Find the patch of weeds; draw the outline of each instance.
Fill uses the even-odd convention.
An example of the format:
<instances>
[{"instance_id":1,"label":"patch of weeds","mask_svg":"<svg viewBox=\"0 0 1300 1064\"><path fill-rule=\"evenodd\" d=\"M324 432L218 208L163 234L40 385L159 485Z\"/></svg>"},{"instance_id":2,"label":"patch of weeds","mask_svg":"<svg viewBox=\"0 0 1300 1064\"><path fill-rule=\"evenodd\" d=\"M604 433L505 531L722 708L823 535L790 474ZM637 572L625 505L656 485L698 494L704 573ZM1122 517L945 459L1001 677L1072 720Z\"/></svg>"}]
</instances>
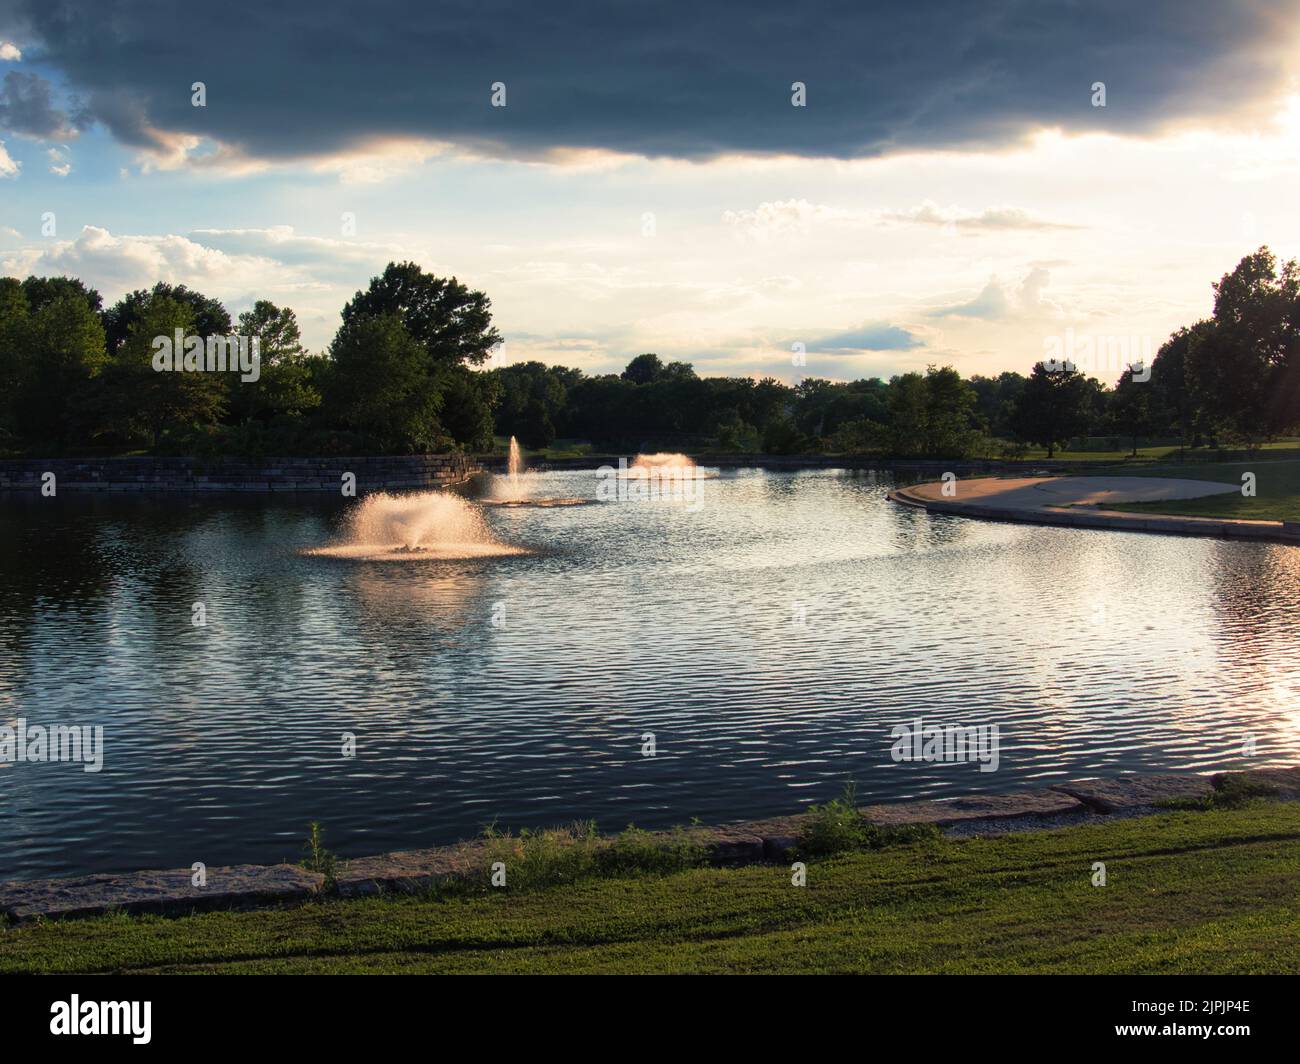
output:
<instances>
[{"instance_id":1,"label":"patch of weeds","mask_svg":"<svg viewBox=\"0 0 1300 1064\"><path fill-rule=\"evenodd\" d=\"M500 831L492 824L483 830L488 844L488 862L505 862L508 885L513 889L542 889L595 877L613 877L644 873L665 874L705 864L708 851L684 828L676 828L668 834L646 832L631 825L620 834L611 838L600 835L595 821L576 821L568 826L541 830L523 829L516 834Z\"/></svg>"},{"instance_id":2,"label":"patch of weeds","mask_svg":"<svg viewBox=\"0 0 1300 1064\"><path fill-rule=\"evenodd\" d=\"M304 848L304 856L301 864L306 870L322 874L324 878L324 890L328 893L335 891L337 858L335 854L324 846L324 832L319 822L312 822L309 826L309 833Z\"/></svg>"},{"instance_id":3,"label":"patch of weeds","mask_svg":"<svg viewBox=\"0 0 1300 1064\"><path fill-rule=\"evenodd\" d=\"M1213 789L1205 795L1194 798L1170 799L1156 804L1165 809L1203 811L1237 809L1260 800L1278 796L1278 789L1272 785L1253 780L1246 775L1234 773L1217 777L1212 782Z\"/></svg>"},{"instance_id":4,"label":"patch of weeds","mask_svg":"<svg viewBox=\"0 0 1300 1064\"><path fill-rule=\"evenodd\" d=\"M522 828L518 834L498 831L493 824L484 829L490 863L501 862L506 865L507 884L512 888L539 889L570 883L596 873L594 851L600 841L593 821L576 821L568 827L535 830Z\"/></svg>"},{"instance_id":5,"label":"patch of weeds","mask_svg":"<svg viewBox=\"0 0 1300 1064\"><path fill-rule=\"evenodd\" d=\"M806 856L821 856L867 849L875 849L943 839L942 833L936 825L923 823L914 825L882 826L871 823L862 816L857 806L856 785L851 782L846 784L842 795L822 805L812 805L798 841L798 852Z\"/></svg>"},{"instance_id":6,"label":"patch of weeds","mask_svg":"<svg viewBox=\"0 0 1300 1064\"><path fill-rule=\"evenodd\" d=\"M873 826L863 818L857 807L855 782L847 782L840 796L820 805L810 805L805 824L798 840L799 853L811 856L829 855L869 847Z\"/></svg>"},{"instance_id":7,"label":"patch of weeds","mask_svg":"<svg viewBox=\"0 0 1300 1064\"><path fill-rule=\"evenodd\" d=\"M631 873L666 874L704 865L708 860L707 848L685 828L675 827L666 836L653 834L629 824L599 856L601 871L608 875L625 875Z\"/></svg>"}]
</instances>

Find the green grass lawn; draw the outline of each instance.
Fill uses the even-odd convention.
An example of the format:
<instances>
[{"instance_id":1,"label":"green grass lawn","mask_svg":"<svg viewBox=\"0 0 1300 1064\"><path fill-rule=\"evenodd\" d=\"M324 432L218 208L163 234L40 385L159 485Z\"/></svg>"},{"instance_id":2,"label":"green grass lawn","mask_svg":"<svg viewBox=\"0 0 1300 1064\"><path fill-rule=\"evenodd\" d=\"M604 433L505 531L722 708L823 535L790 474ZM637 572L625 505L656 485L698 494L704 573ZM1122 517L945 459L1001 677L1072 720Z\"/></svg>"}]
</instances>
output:
<instances>
[{"instance_id":1,"label":"green grass lawn","mask_svg":"<svg viewBox=\"0 0 1300 1064\"><path fill-rule=\"evenodd\" d=\"M1011 836L929 841L809 862L807 887L792 887L788 865L603 879L521 893L498 891L442 899L407 897L325 902L271 911L213 913L181 918L116 917L39 924L0 931L0 972L542 972L879 972L1300 973L1300 803L1254 803L1238 810L1179 812ZM1108 886L1090 885L1094 861L1107 863Z\"/></svg>"},{"instance_id":2,"label":"green grass lawn","mask_svg":"<svg viewBox=\"0 0 1300 1064\"><path fill-rule=\"evenodd\" d=\"M1256 496L1244 497L1239 493L1158 503L1126 503L1108 504L1107 509L1159 514L1238 518L1251 520L1300 521L1300 460L1277 460L1261 455L1260 460L1227 463L1179 464L1158 464L1139 468L1129 467L1104 470L1106 474L1173 477L1216 481L1240 485L1245 471L1256 475Z\"/></svg>"}]
</instances>

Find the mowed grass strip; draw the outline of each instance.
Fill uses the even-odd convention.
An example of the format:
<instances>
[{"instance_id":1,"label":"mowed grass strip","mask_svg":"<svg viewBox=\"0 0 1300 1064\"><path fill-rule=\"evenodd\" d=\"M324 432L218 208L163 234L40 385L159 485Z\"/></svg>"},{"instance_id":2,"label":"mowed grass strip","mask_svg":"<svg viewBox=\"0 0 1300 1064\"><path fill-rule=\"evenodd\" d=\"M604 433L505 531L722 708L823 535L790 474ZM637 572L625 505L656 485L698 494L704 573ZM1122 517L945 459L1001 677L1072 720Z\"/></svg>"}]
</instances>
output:
<instances>
[{"instance_id":1,"label":"mowed grass strip","mask_svg":"<svg viewBox=\"0 0 1300 1064\"><path fill-rule=\"evenodd\" d=\"M0 972L527 973L740 972L1110 972L1300 973L1300 803L1259 803L1237 810L1173 813L1011 836L931 841L809 862L807 887L792 887L788 865L694 870L670 875L586 880L569 886L519 894L506 889L446 898L398 897L316 903L296 908L170 918L118 916L11 928L0 934ZM1095 861L1106 862L1108 886L1091 885Z\"/></svg>"},{"instance_id":2,"label":"mowed grass strip","mask_svg":"<svg viewBox=\"0 0 1300 1064\"><path fill-rule=\"evenodd\" d=\"M1108 476L1113 473L1140 476L1162 476L1223 482L1241 486L1243 473L1255 473L1255 497L1246 497L1240 493L1209 496L1201 498L1148 503L1123 503L1107 504L1106 509L1156 514L1230 518L1247 520L1300 521L1300 461L1273 461L1262 458L1257 461L1135 467L1105 471Z\"/></svg>"}]
</instances>

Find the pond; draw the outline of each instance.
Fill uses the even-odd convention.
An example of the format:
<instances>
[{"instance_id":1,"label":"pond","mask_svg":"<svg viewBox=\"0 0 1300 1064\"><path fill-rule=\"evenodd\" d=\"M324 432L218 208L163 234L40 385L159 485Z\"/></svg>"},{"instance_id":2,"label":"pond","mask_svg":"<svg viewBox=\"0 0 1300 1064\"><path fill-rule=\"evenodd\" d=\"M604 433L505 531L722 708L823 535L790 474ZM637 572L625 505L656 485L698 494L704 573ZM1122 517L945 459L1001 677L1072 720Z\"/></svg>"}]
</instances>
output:
<instances>
[{"instance_id":1,"label":"pond","mask_svg":"<svg viewBox=\"0 0 1300 1064\"><path fill-rule=\"evenodd\" d=\"M470 504L495 541L525 551L455 560L411 551L399 560L309 552L338 540L359 500L298 496L0 496L0 724L102 726L102 762L0 762L0 879L299 859L309 821L322 823L329 847L348 857L475 836L488 823L516 829L595 819L603 830L736 820L793 812L855 783L860 802L1011 791L1094 774L1283 765L1300 756L1300 551L1288 546L991 523L922 513L887 502L888 477L867 472L735 470L701 482L689 501L605 495L612 502L550 507ZM895 730L914 721L998 729L997 761L894 759ZM568 500L596 498L596 472L527 474L534 494Z\"/></svg>"}]
</instances>

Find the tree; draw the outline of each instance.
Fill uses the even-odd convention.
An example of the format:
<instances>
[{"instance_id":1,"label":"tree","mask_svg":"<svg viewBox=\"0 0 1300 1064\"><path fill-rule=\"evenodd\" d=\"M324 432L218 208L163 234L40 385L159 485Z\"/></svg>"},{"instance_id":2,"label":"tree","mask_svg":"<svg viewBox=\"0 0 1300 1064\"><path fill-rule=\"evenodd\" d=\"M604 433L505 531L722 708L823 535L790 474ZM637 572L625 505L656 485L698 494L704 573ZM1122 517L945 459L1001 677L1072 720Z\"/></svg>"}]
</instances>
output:
<instances>
[{"instance_id":1,"label":"tree","mask_svg":"<svg viewBox=\"0 0 1300 1064\"><path fill-rule=\"evenodd\" d=\"M971 416L976 403L976 393L954 368L929 366L925 378L925 417L922 453L928 457L962 457L970 450L972 437Z\"/></svg>"},{"instance_id":2,"label":"tree","mask_svg":"<svg viewBox=\"0 0 1300 1064\"><path fill-rule=\"evenodd\" d=\"M638 385L652 383L661 377L664 372L664 366L658 355L653 353L645 353L637 356L630 361L621 375L622 379Z\"/></svg>"},{"instance_id":3,"label":"tree","mask_svg":"<svg viewBox=\"0 0 1300 1064\"><path fill-rule=\"evenodd\" d=\"M536 450L548 447L555 439L555 428L540 397L534 396L527 405L521 432L519 437L526 447Z\"/></svg>"},{"instance_id":4,"label":"tree","mask_svg":"<svg viewBox=\"0 0 1300 1064\"><path fill-rule=\"evenodd\" d=\"M1131 457L1137 457L1140 435L1150 424L1152 387L1150 381L1135 380L1133 368L1129 367L1123 373L1116 387L1109 397L1110 409L1110 418L1117 429L1131 438Z\"/></svg>"},{"instance_id":5,"label":"tree","mask_svg":"<svg viewBox=\"0 0 1300 1064\"><path fill-rule=\"evenodd\" d=\"M1089 407L1092 391L1085 377L1067 364L1050 369L1042 362L1036 364L1017 400L1013 415L1013 425L1019 437L1047 448L1049 460L1054 456L1056 446L1085 431L1089 423Z\"/></svg>"},{"instance_id":6,"label":"tree","mask_svg":"<svg viewBox=\"0 0 1300 1064\"><path fill-rule=\"evenodd\" d=\"M21 283L15 278L0 278L0 447L9 439L16 439L18 431L17 422L21 404L19 400L19 385L24 369L24 362L29 346L30 320L28 302Z\"/></svg>"},{"instance_id":7,"label":"tree","mask_svg":"<svg viewBox=\"0 0 1300 1064\"><path fill-rule=\"evenodd\" d=\"M888 394L890 450L897 455L931 457L962 457L970 450L973 434L971 420L977 396L974 391L953 368L929 366L924 376L915 372L899 375L891 379Z\"/></svg>"},{"instance_id":8,"label":"tree","mask_svg":"<svg viewBox=\"0 0 1300 1064\"><path fill-rule=\"evenodd\" d=\"M1171 428L1180 438L1184 446L1200 444L1200 408L1193 395L1191 384L1188 378L1187 356L1192 344L1214 327L1210 321L1201 321L1190 327L1180 328L1161 346L1152 363L1150 383L1152 387L1151 407L1153 423L1161 428Z\"/></svg>"},{"instance_id":9,"label":"tree","mask_svg":"<svg viewBox=\"0 0 1300 1064\"><path fill-rule=\"evenodd\" d=\"M283 361L290 361L300 358L305 354L295 313L291 308L281 308L266 300L257 300L251 310L240 314L238 320L238 334L243 337L258 338L262 367L277 365Z\"/></svg>"},{"instance_id":10,"label":"tree","mask_svg":"<svg viewBox=\"0 0 1300 1064\"><path fill-rule=\"evenodd\" d=\"M465 366L440 367L437 374L442 392L441 420L446 431L455 443L469 450L486 451L492 449L494 424L493 409L499 398L499 383L494 375L473 371Z\"/></svg>"},{"instance_id":11,"label":"tree","mask_svg":"<svg viewBox=\"0 0 1300 1064\"><path fill-rule=\"evenodd\" d=\"M114 355L131 334L131 330L145 315L150 305L157 300L171 301L189 307L192 334L206 338L210 336L229 336L232 330L230 315L218 300L208 297L183 285L173 285L159 281L151 290L137 290L128 294L102 314L109 355Z\"/></svg>"},{"instance_id":12,"label":"tree","mask_svg":"<svg viewBox=\"0 0 1300 1064\"><path fill-rule=\"evenodd\" d=\"M37 313L48 304L65 295L72 295L84 301L92 313L100 315L102 307L102 298L99 292L86 286L81 280L64 276L54 277L43 277L29 276L21 284L31 313Z\"/></svg>"},{"instance_id":13,"label":"tree","mask_svg":"<svg viewBox=\"0 0 1300 1064\"><path fill-rule=\"evenodd\" d=\"M108 410L115 425L144 433L156 452L166 436L182 437L192 430L212 425L219 420L225 409L225 389L221 374L203 371L157 371L153 365L155 337L172 337L179 328L183 335L197 335L193 303L153 294L139 306L139 312L106 372Z\"/></svg>"},{"instance_id":14,"label":"tree","mask_svg":"<svg viewBox=\"0 0 1300 1064\"><path fill-rule=\"evenodd\" d=\"M537 360L514 364L492 371L491 375L498 382L499 398L495 413L495 427L497 434L523 436L527 408L535 397L541 402L548 417L553 422L561 416L567 404L568 390L583 378L580 371L549 367Z\"/></svg>"},{"instance_id":15,"label":"tree","mask_svg":"<svg viewBox=\"0 0 1300 1064\"><path fill-rule=\"evenodd\" d=\"M61 449L76 441L91 381L105 368L104 335L96 309L97 293L92 296L79 282L65 278L28 278L23 283L9 278L0 283L0 387L4 388L4 408L0 410L0 427L43 448Z\"/></svg>"},{"instance_id":16,"label":"tree","mask_svg":"<svg viewBox=\"0 0 1300 1064\"><path fill-rule=\"evenodd\" d=\"M1006 439L1013 435L1012 420L1016 399L1025 386L1026 378L1020 373L1005 371L996 377L973 375L968 382L975 392L977 397L975 412L978 420L987 433L996 438Z\"/></svg>"},{"instance_id":17,"label":"tree","mask_svg":"<svg viewBox=\"0 0 1300 1064\"><path fill-rule=\"evenodd\" d=\"M1212 424L1254 448L1260 441L1295 426L1300 420L1300 269L1294 259L1279 266L1266 246L1244 258L1213 287L1216 295L1212 325L1197 332L1187 347L1185 358L1187 376L1194 401Z\"/></svg>"},{"instance_id":18,"label":"tree","mask_svg":"<svg viewBox=\"0 0 1300 1064\"><path fill-rule=\"evenodd\" d=\"M455 278L439 278L424 271L414 262L389 263L382 275L372 278L366 291L358 291L341 312L345 326L362 317L393 315L402 323L410 337L423 346L430 357L430 367L463 364L480 365L503 340L491 324L491 302L482 292L470 290Z\"/></svg>"},{"instance_id":19,"label":"tree","mask_svg":"<svg viewBox=\"0 0 1300 1064\"><path fill-rule=\"evenodd\" d=\"M332 370L327 379L326 408L336 422L359 432L387 452L425 452L449 448L451 442L439 419L443 398L441 384L433 373L428 349L409 334L400 316L392 312L373 315L353 315L345 319L331 345Z\"/></svg>"}]
</instances>

